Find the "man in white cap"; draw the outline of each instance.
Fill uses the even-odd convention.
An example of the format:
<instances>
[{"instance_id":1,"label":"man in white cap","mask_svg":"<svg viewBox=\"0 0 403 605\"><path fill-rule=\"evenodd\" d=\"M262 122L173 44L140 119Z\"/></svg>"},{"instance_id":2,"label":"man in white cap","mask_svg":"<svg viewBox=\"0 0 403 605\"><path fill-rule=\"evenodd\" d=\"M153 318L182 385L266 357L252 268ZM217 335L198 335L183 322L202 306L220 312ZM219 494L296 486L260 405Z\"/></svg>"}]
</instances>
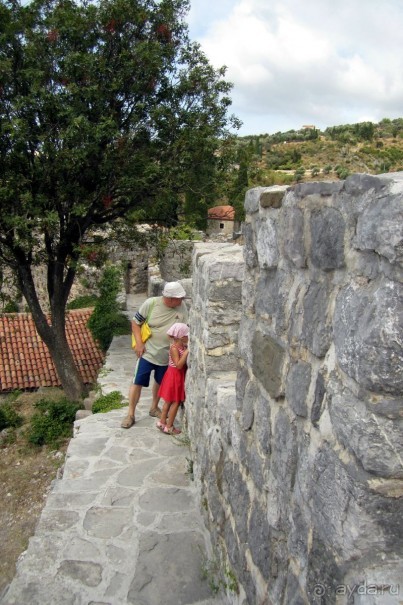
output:
<instances>
[{"instance_id":1,"label":"man in white cap","mask_svg":"<svg viewBox=\"0 0 403 605\"><path fill-rule=\"evenodd\" d=\"M135 422L135 410L141 394L142 386L149 387L151 371L154 371L154 382L152 388L153 399L149 414L153 417L161 417L161 411L158 407L158 389L168 365L169 347L170 342L167 332L174 323L188 323L188 312L184 300L186 293L180 282L167 282L160 297L149 298L142 304L132 320L132 329L136 342L135 352L137 357L137 361L133 381L129 390L129 405L128 414L121 423L121 428L130 428ZM140 333L141 325L147 320L151 330L151 337L143 344Z\"/></svg>"}]
</instances>

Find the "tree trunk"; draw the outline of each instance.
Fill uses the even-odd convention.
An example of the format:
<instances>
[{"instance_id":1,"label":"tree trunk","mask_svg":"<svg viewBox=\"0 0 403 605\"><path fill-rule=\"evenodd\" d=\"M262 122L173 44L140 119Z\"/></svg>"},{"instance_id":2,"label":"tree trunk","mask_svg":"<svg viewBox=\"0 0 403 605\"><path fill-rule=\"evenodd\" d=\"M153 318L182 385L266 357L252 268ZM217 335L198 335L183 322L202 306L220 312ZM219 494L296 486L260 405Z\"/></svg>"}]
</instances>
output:
<instances>
[{"instance_id":1,"label":"tree trunk","mask_svg":"<svg viewBox=\"0 0 403 605\"><path fill-rule=\"evenodd\" d=\"M50 326L39 302L29 266L19 265L19 274L20 287L28 303L37 331L48 348L56 369L60 381L65 394L68 399L74 401L79 401L86 395L87 390L75 364L73 356L68 344L65 329L65 315L67 295L62 296L63 284L59 283L55 289L51 302L52 312Z\"/></svg>"},{"instance_id":2,"label":"tree trunk","mask_svg":"<svg viewBox=\"0 0 403 605\"><path fill-rule=\"evenodd\" d=\"M54 337L50 342L45 342L48 347L64 392L67 398L72 401L80 401L86 395L87 390L75 364L74 359L67 342L65 335L61 336L53 327Z\"/></svg>"}]
</instances>

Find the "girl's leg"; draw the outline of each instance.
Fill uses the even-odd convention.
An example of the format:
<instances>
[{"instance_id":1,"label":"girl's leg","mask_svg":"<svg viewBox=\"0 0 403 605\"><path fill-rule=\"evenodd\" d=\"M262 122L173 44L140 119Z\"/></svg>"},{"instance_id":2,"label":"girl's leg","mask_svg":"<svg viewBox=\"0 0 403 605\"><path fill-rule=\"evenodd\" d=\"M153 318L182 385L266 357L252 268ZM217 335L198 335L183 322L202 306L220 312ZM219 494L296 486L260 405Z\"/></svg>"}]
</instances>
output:
<instances>
[{"instance_id":1,"label":"girl's leg","mask_svg":"<svg viewBox=\"0 0 403 605\"><path fill-rule=\"evenodd\" d=\"M168 422L167 421L168 412L170 412L171 402L167 402L165 400L162 409L162 411L160 419L160 423L164 425Z\"/></svg>"},{"instance_id":2,"label":"girl's leg","mask_svg":"<svg viewBox=\"0 0 403 605\"><path fill-rule=\"evenodd\" d=\"M164 421L168 429L172 427L180 404L180 402L172 402L170 405L169 412L169 416L168 420Z\"/></svg>"}]
</instances>

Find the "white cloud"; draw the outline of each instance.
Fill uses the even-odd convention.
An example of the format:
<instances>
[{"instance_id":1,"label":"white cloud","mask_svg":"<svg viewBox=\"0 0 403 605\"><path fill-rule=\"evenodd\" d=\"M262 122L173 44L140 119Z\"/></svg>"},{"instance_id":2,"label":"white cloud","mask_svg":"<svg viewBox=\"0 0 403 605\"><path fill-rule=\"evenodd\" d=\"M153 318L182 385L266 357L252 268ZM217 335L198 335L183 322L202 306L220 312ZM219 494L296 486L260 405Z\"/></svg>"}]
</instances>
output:
<instances>
[{"instance_id":1,"label":"white cloud","mask_svg":"<svg viewBox=\"0 0 403 605\"><path fill-rule=\"evenodd\" d=\"M312 0L304 3L296 0L193 0L191 16L191 36L199 40L211 62L217 67L225 64L228 68L227 78L234 83L233 95L233 111L245 122L241 134L268 132L300 127L307 123L314 123L320 128L360 120L360 116L373 116L374 122L386 117L394 118L403 116L403 56L401 52L401 32L403 28L403 3L399 0L367 0L364 4L359 0Z\"/></svg>"}]
</instances>

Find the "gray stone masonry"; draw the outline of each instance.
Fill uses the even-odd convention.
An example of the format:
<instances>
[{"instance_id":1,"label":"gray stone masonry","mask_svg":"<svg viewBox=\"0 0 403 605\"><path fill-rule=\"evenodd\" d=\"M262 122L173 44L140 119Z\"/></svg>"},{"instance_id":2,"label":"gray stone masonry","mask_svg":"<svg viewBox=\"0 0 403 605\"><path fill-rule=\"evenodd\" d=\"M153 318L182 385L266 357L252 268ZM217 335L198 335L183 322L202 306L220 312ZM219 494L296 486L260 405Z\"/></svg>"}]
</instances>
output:
<instances>
[{"instance_id":1,"label":"gray stone masonry","mask_svg":"<svg viewBox=\"0 0 403 605\"><path fill-rule=\"evenodd\" d=\"M236 577L236 590L226 590L232 605L399 605L403 598L403 173L376 176L353 175L344 182L308 183L289 187L256 188L247 192L245 204L244 247L196 245L193 255L193 304L190 321L190 366L187 377L188 419L197 494L225 584Z\"/></svg>"}]
</instances>

